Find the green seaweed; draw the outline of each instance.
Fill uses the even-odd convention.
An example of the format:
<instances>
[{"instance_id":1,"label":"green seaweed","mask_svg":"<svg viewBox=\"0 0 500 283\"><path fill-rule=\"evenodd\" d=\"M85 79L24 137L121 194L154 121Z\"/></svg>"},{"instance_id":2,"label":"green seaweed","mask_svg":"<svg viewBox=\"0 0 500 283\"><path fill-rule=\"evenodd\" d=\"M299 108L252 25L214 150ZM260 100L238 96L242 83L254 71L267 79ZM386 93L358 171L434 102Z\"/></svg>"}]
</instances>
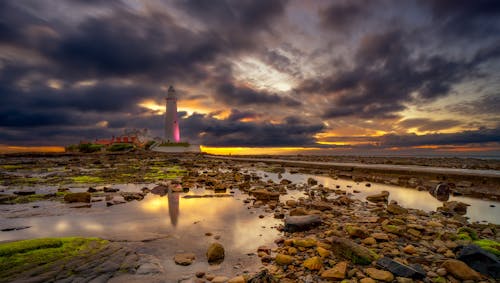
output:
<instances>
[{"instance_id":1,"label":"green seaweed","mask_svg":"<svg viewBox=\"0 0 500 283\"><path fill-rule=\"evenodd\" d=\"M71 180L76 183L98 183L103 182L103 179L101 177L93 176L74 176L76 177L71 177Z\"/></svg>"},{"instance_id":2,"label":"green seaweed","mask_svg":"<svg viewBox=\"0 0 500 283\"><path fill-rule=\"evenodd\" d=\"M0 244L0 278L7 278L17 272L21 272L33 266L39 266L48 265L60 259L69 258L76 256L85 251L94 251L99 250L109 243L108 241L97 238L65 237L63 238L46 238L25 240L3 243Z\"/></svg>"},{"instance_id":3,"label":"green seaweed","mask_svg":"<svg viewBox=\"0 0 500 283\"><path fill-rule=\"evenodd\" d=\"M12 165L8 164L6 165L1 165L0 168L7 170L14 170L23 168L23 166L21 165Z\"/></svg>"},{"instance_id":4,"label":"green seaweed","mask_svg":"<svg viewBox=\"0 0 500 283\"><path fill-rule=\"evenodd\" d=\"M473 243L477 245L483 249L497 256L498 257L500 257L500 242L494 241L495 240L484 239L480 239L482 240L477 240L473 242Z\"/></svg>"},{"instance_id":5,"label":"green seaweed","mask_svg":"<svg viewBox=\"0 0 500 283\"><path fill-rule=\"evenodd\" d=\"M463 234L467 234L470 238L472 240L477 240L479 239L476 231L473 229L469 227L463 226L465 227L460 227L457 231L457 235L460 239L462 236L462 238L466 236Z\"/></svg>"}]
</instances>

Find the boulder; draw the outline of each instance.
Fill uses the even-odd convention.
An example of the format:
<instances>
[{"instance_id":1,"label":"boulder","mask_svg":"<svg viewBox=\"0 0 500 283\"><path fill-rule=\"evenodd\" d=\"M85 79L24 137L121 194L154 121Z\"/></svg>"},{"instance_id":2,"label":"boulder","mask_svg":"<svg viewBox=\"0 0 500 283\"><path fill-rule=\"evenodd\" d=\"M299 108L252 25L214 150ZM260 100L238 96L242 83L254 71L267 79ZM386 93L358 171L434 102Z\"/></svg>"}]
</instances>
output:
<instances>
[{"instance_id":1,"label":"boulder","mask_svg":"<svg viewBox=\"0 0 500 283\"><path fill-rule=\"evenodd\" d=\"M315 201L309 204L310 208L317 210L322 211L332 210L333 208L329 203L322 201Z\"/></svg>"},{"instance_id":2,"label":"boulder","mask_svg":"<svg viewBox=\"0 0 500 283\"><path fill-rule=\"evenodd\" d=\"M346 227L345 228L350 237L355 238L360 238L364 239L364 238L368 237L368 232L367 234L366 229L353 225L346 225Z\"/></svg>"},{"instance_id":3,"label":"boulder","mask_svg":"<svg viewBox=\"0 0 500 283\"><path fill-rule=\"evenodd\" d=\"M183 253L179 254L176 254L174 257L174 262L179 265L186 266L190 265L195 259L195 254L191 253Z\"/></svg>"},{"instance_id":4,"label":"boulder","mask_svg":"<svg viewBox=\"0 0 500 283\"><path fill-rule=\"evenodd\" d=\"M321 278L329 280L341 280L345 278L348 265L347 261L342 261L337 264L332 268L325 271L321 273Z\"/></svg>"},{"instance_id":5,"label":"boulder","mask_svg":"<svg viewBox=\"0 0 500 283\"><path fill-rule=\"evenodd\" d=\"M207 259L209 263L218 263L223 261L224 259L225 254L224 247L219 243L212 243L209 247L206 253Z\"/></svg>"},{"instance_id":6,"label":"boulder","mask_svg":"<svg viewBox=\"0 0 500 283\"><path fill-rule=\"evenodd\" d=\"M401 277L411 278L418 279L422 279L426 277L426 272L418 265L409 265L411 266L404 265L387 257L382 257L376 261L376 265L380 267L389 271L396 276Z\"/></svg>"},{"instance_id":7,"label":"boulder","mask_svg":"<svg viewBox=\"0 0 500 283\"><path fill-rule=\"evenodd\" d=\"M355 264L359 264L366 265L377 259L378 255L373 252L367 248L356 243L348 239L333 236L327 239L331 243L333 252L339 256L351 260Z\"/></svg>"},{"instance_id":8,"label":"boulder","mask_svg":"<svg viewBox=\"0 0 500 283\"><path fill-rule=\"evenodd\" d=\"M133 192L122 192L121 195L125 200L126 201L138 200L139 201L145 198L143 193Z\"/></svg>"},{"instance_id":9,"label":"boulder","mask_svg":"<svg viewBox=\"0 0 500 283\"><path fill-rule=\"evenodd\" d=\"M313 186L318 184L318 181L312 178L308 178L307 183L309 186Z\"/></svg>"},{"instance_id":10,"label":"boulder","mask_svg":"<svg viewBox=\"0 0 500 283\"><path fill-rule=\"evenodd\" d=\"M120 190L116 188L112 188L104 187L103 190L104 192L109 193L116 192Z\"/></svg>"},{"instance_id":11,"label":"boulder","mask_svg":"<svg viewBox=\"0 0 500 283\"><path fill-rule=\"evenodd\" d=\"M311 238L301 238L297 239L293 239L292 244L297 247L302 247L307 248L314 247L317 245L317 241L315 239Z\"/></svg>"},{"instance_id":12,"label":"boulder","mask_svg":"<svg viewBox=\"0 0 500 283\"><path fill-rule=\"evenodd\" d=\"M408 213L408 210L397 204L393 203L392 203L387 206L387 211L392 214L399 215L403 215Z\"/></svg>"},{"instance_id":13,"label":"boulder","mask_svg":"<svg viewBox=\"0 0 500 283\"><path fill-rule=\"evenodd\" d=\"M298 208L291 209L289 213L290 216L297 216L308 215L308 213L306 209L302 207L298 207Z\"/></svg>"},{"instance_id":14,"label":"boulder","mask_svg":"<svg viewBox=\"0 0 500 283\"><path fill-rule=\"evenodd\" d=\"M166 195L168 192L168 187L164 185L157 185L159 186L155 186L151 191L151 193L162 196Z\"/></svg>"},{"instance_id":15,"label":"boulder","mask_svg":"<svg viewBox=\"0 0 500 283\"><path fill-rule=\"evenodd\" d=\"M465 203L456 201L446 201L448 202L443 202L443 206L437 208L438 211L443 213L445 214L454 215L456 214L461 215L465 215L467 212L467 207L470 205Z\"/></svg>"},{"instance_id":16,"label":"boulder","mask_svg":"<svg viewBox=\"0 0 500 283\"><path fill-rule=\"evenodd\" d=\"M480 280L481 278L480 274L478 273L467 265L467 264L462 261L453 259L449 259L444 262L443 263L441 267L445 269L448 273L453 275L456 278L462 280Z\"/></svg>"},{"instance_id":17,"label":"boulder","mask_svg":"<svg viewBox=\"0 0 500 283\"><path fill-rule=\"evenodd\" d=\"M245 277L240 275L241 276L237 276L232 278L227 281L227 283L244 283L246 282Z\"/></svg>"},{"instance_id":18,"label":"boulder","mask_svg":"<svg viewBox=\"0 0 500 283\"><path fill-rule=\"evenodd\" d=\"M388 198L390 194L388 191L383 191L380 193L368 196L366 198L368 201L376 203L381 202L388 202Z\"/></svg>"},{"instance_id":19,"label":"boulder","mask_svg":"<svg viewBox=\"0 0 500 283\"><path fill-rule=\"evenodd\" d=\"M257 200L279 200L280 193L278 192L273 192L269 191L266 189L257 189L250 192L250 194L254 196Z\"/></svg>"},{"instance_id":20,"label":"boulder","mask_svg":"<svg viewBox=\"0 0 500 283\"><path fill-rule=\"evenodd\" d=\"M78 193L68 193L64 195L64 201L68 203L80 202L85 203L90 203L91 199L91 194L87 192L80 192Z\"/></svg>"},{"instance_id":21,"label":"boulder","mask_svg":"<svg viewBox=\"0 0 500 283\"><path fill-rule=\"evenodd\" d=\"M370 277L373 279L388 282L390 282L394 280L394 277L392 273L384 270L380 270L375 268L369 268L365 269L365 271L368 275Z\"/></svg>"},{"instance_id":22,"label":"boulder","mask_svg":"<svg viewBox=\"0 0 500 283\"><path fill-rule=\"evenodd\" d=\"M494 255L484 250L478 246L474 245L468 245L463 248L458 254L457 259L465 263L480 273L488 275L496 279L500 279L500 260Z\"/></svg>"},{"instance_id":23,"label":"boulder","mask_svg":"<svg viewBox=\"0 0 500 283\"><path fill-rule=\"evenodd\" d=\"M288 265L293 263L294 261L294 257L289 255L281 254L280 253L276 255L275 260L276 264L281 265Z\"/></svg>"},{"instance_id":24,"label":"boulder","mask_svg":"<svg viewBox=\"0 0 500 283\"><path fill-rule=\"evenodd\" d=\"M303 216L289 216L285 217L285 225L284 230L287 232L294 232L310 230L310 229L320 225L322 223L321 219L319 215L305 215Z\"/></svg>"},{"instance_id":25,"label":"boulder","mask_svg":"<svg viewBox=\"0 0 500 283\"><path fill-rule=\"evenodd\" d=\"M323 265L322 261L320 257L315 256L307 259L303 262L303 266L309 270L318 270L322 269Z\"/></svg>"},{"instance_id":26,"label":"boulder","mask_svg":"<svg viewBox=\"0 0 500 283\"><path fill-rule=\"evenodd\" d=\"M264 269L259 273L248 279L247 283L277 283L280 281L271 275L267 269Z\"/></svg>"}]
</instances>

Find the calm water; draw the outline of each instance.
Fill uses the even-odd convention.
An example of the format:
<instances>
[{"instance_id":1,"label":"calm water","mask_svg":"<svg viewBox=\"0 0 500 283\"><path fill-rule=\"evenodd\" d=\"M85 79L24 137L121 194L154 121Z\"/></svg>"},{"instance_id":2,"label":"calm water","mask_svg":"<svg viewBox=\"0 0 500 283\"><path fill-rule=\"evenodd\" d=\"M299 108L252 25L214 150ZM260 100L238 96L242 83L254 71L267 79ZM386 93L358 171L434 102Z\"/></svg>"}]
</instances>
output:
<instances>
[{"instance_id":1,"label":"calm water","mask_svg":"<svg viewBox=\"0 0 500 283\"><path fill-rule=\"evenodd\" d=\"M169 280L178 280L189 277L197 271L207 270L216 274L236 275L246 271L255 272L260 265L260 260L255 254L258 247L262 245L273 246L273 241L280 235L275 226L282 224L281 220L274 219L272 214L264 213L262 209L248 209L249 204L242 203L248 197L235 189L233 197L215 198L182 198L187 193L171 193L163 197L149 193L144 200L106 207L104 201L92 203L92 208L72 208L73 204L46 201L26 204L0 206L0 228L31 226L27 229L5 232L0 232L0 241L57 236L94 236L126 242L140 252L154 255L160 259L166 271ZM363 183L304 174L291 174L287 172L282 177L297 183L304 183L311 176L327 187L334 188L338 185L354 197L363 200L368 195L385 190L390 191L390 197L405 207L433 211L442 203L426 192L394 186L373 183L369 188ZM471 204L467 216L473 221L487 221L500 224L500 203L491 201L451 196L449 200L456 200ZM226 260L219 266L208 266L205 257L206 248L214 241L222 243L226 250ZM175 254L181 252L194 252L198 258L191 266L183 267L175 265L172 259ZM153 184L111 185L123 191L137 192L145 186L152 188ZM281 201L303 197L305 192L295 190L281 197ZM261 171L253 171L265 179L270 179L279 182L278 175ZM202 188L197 188L190 191L188 195L212 194ZM39 192L55 190L55 188L41 188ZM73 191L83 191L83 188L74 188ZM355 189L361 193L352 193ZM497 207L489 207L492 203ZM206 237L205 233L213 234ZM262 220L259 215L265 216Z\"/></svg>"},{"instance_id":2,"label":"calm water","mask_svg":"<svg viewBox=\"0 0 500 283\"><path fill-rule=\"evenodd\" d=\"M390 192L389 201L394 200L404 207L411 208L420 209L428 212L435 211L438 207L442 206L442 202L435 198L427 192L398 186L374 183L370 183L371 187L366 187L366 182L356 183L351 180L335 179L328 177L319 176L304 174L291 174L287 172L281 175L283 178L288 179L296 183L306 183L308 178L313 178L317 180L318 184L322 184L326 187L335 189L337 184L343 190L350 194L354 198L362 200L366 200L366 196L378 193L384 190ZM450 196L449 201L459 201L472 205L468 207L466 216L470 218L470 221L485 221L497 224L500 224L500 202L473 198L461 196ZM270 179L276 182L279 182L278 174L272 173L254 171L259 175L265 179ZM284 198L295 198L304 195L300 192L293 192ZM354 193L354 191L359 191L359 193ZM493 205L496 207L489 207Z\"/></svg>"}]
</instances>

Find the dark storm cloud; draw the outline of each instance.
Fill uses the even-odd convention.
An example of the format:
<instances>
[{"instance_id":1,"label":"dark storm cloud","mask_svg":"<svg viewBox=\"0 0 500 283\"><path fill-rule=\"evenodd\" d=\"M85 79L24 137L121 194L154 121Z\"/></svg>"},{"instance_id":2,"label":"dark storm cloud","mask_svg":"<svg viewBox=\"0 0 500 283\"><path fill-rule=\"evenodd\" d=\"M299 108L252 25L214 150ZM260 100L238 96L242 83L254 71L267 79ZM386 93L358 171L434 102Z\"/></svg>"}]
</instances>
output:
<instances>
[{"instance_id":1,"label":"dark storm cloud","mask_svg":"<svg viewBox=\"0 0 500 283\"><path fill-rule=\"evenodd\" d=\"M258 117L259 115L256 113L248 111L240 111L236 109L232 109L230 114L227 120L232 121L238 121L244 119L253 119Z\"/></svg>"},{"instance_id":2,"label":"dark storm cloud","mask_svg":"<svg viewBox=\"0 0 500 283\"><path fill-rule=\"evenodd\" d=\"M493 129L483 129L446 134L438 134L418 135L414 134L404 135L389 134L381 137L380 142L380 147L404 147L411 146L434 145L464 145L476 143L496 143L500 142L500 128L495 128Z\"/></svg>"},{"instance_id":3,"label":"dark storm cloud","mask_svg":"<svg viewBox=\"0 0 500 283\"><path fill-rule=\"evenodd\" d=\"M457 37L468 39L472 37L477 38L481 38L494 36L500 33L500 2L495 0L479 0L475 1L461 0L429 0L421 2L427 4L432 12L434 27L442 29L442 34Z\"/></svg>"},{"instance_id":4,"label":"dark storm cloud","mask_svg":"<svg viewBox=\"0 0 500 283\"><path fill-rule=\"evenodd\" d=\"M320 17L322 25L326 27L335 29L340 30L347 30L351 27L353 23L357 22L369 15L370 7L376 1L338 1L333 3L325 9L320 11Z\"/></svg>"},{"instance_id":5,"label":"dark storm cloud","mask_svg":"<svg viewBox=\"0 0 500 283\"><path fill-rule=\"evenodd\" d=\"M414 118L410 119L405 119L397 124L401 126L408 129L413 128L417 128L418 132L433 131L437 131L451 128L459 125L462 123L459 121L450 119L440 120L434 120L426 118Z\"/></svg>"},{"instance_id":6,"label":"dark storm cloud","mask_svg":"<svg viewBox=\"0 0 500 283\"><path fill-rule=\"evenodd\" d=\"M332 105L328 107L323 114L323 118L332 118L346 116L355 116L364 118L383 117L396 117L397 113L405 109L405 103L423 100L431 100L448 95L453 85L462 81L466 78L477 76L475 68L485 61L500 57L495 48L487 49L481 49L471 60L459 60L449 59L442 56L421 54L414 57L406 43L414 39L400 29L387 32L364 36L354 56L354 66L350 68L343 68L330 76L319 80L312 80L304 81L298 90L302 92L321 94L331 98Z\"/></svg>"},{"instance_id":7,"label":"dark storm cloud","mask_svg":"<svg viewBox=\"0 0 500 283\"><path fill-rule=\"evenodd\" d=\"M219 85L216 91L215 95L218 100L223 103L233 106L260 105L264 104L273 105L293 107L301 105L300 102L291 98L287 97L280 96L276 94L270 93L266 91L261 91L253 89L248 87L242 86L243 87L236 86L231 83L224 83Z\"/></svg>"},{"instance_id":8,"label":"dark storm cloud","mask_svg":"<svg viewBox=\"0 0 500 283\"><path fill-rule=\"evenodd\" d=\"M180 124L184 132L184 136L191 140L207 145L218 146L236 145L241 146L304 146L316 144L313 135L324 130L323 124L310 124L297 118L290 117L282 123L278 124L265 123L243 122L229 120L218 120L207 115L197 114L193 115L181 120Z\"/></svg>"},{"instance_id":9,"label":"dark storm cloud","mask_svg":"<svg viewBox=\"0 0 500 283\"><path fill-rule=\"evenodd\" d=\"M471 101L463 102L450 106L448 110L461 114L468 115L487 114L495 116L500 116L500 93L497 94L487 95L481 97L475 101Z\"/></svg>"}]
</instances>

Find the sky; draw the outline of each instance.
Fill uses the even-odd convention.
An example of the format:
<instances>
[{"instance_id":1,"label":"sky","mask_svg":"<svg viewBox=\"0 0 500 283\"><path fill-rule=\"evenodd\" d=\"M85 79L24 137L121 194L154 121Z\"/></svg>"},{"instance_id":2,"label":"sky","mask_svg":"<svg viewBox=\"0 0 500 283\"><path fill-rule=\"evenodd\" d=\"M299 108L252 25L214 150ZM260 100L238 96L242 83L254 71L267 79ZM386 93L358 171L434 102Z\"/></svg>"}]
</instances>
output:
<instances>
[{"instance_id":1,"label":"sky","mask_svg":"<svg viewBox=\"0 0 500 283\"><path fill-rule=\"evenodd\" d=\"M150 136L163 136L165 99L168 86L173 85L177 91L182 141L217 147L302 147L332 150L398 151L415 150L453 152L500 152L500 2L493 0L365 0L353 1L261 0L208 1L114 0L0 0L0 145L33 146L64 145L119 135L129 129L148 129Z\"/></svg>"}]
</instances>

